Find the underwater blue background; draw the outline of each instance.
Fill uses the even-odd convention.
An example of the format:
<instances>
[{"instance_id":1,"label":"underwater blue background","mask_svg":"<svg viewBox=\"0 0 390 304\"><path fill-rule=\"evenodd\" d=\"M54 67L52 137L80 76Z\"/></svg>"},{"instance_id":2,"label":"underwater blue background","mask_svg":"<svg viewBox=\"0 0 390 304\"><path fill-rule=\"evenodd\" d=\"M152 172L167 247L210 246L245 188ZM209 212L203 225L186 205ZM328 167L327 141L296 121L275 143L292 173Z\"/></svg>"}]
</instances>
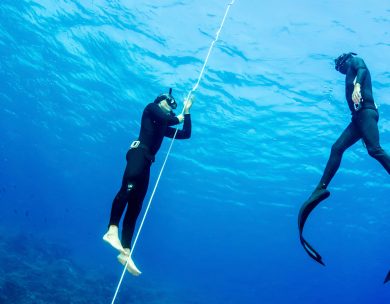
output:
<instances>
[{"instance_id":1,"label":"underwater blue background","mask_svg":"<svg viewBox=\"0 0 390 304\"><path fill-rule=\"evenodd\" d=\"M390 303L390 286L382 283L390 267L390 178L383 168L369 156L360 142L345 153L341 168L330 186L331 196L314 211L306 225L304 235L323 256L326 268L310 260L300 245L297 226L297 212L319 180L333 143L348 124L350 116L344 97L344 78L333 69L333 59L343 52L354 51L364 58L371 72L375 99L379 106L381 143L390 152L390 6L387 0L258 1L238 0L232 7L212 54L192 107L193 132L190 140L175 143L133 256L143 274L137 278L126 275L116 303L187 303L191 304L270 303ZM1 0L0 8L0 303L110 303L122 270L114 250L100 239L107 228L112 199L119 188L125 164L125 154L131 141L138 136L140 119L144 106L171 86L177 100L182 100L196 82L209 46L220 24L228 1L39 0ZM155 182L170 141L166 139L153 165L147 201Z\"/></svg>"}]
</instances>

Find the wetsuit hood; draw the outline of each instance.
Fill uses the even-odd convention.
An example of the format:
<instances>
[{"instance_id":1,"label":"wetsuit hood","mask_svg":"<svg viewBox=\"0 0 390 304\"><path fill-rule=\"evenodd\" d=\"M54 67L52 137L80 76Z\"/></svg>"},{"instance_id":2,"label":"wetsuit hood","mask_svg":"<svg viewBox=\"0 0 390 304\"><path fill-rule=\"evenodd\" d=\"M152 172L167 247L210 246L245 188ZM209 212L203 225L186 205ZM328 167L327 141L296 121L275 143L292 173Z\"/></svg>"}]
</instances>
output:
<instances>
[{"instance_id":1,"label":"wetsuit hood","mask_svg":"<svg viewBox=\"0 0 390 304\"><path fill-rule=\"evenodd\" d=\"M350 53L344 53L338 57L334 60L335 64L335 69L341 73L344 74L346 74L348 66L346 64L349 59L353 58L354 55L358 55L357 54L353 52L348 52Z\"/></svg>"},{"instance_id":2,"label":"wetsuit hood","mask_svg":"<svg viewBox=\"0 0 390 304\"><path fill-rule=\"evenodd\" d=\"M177 105L177 104L173 96L172 95L172 88L170 88L169 93L160 94L159 97L158 95L154 101L154 103L158 103L157 104L164 100L166 100L168 104L172 109L176 109Z\"/></svg>"}]
</instances>

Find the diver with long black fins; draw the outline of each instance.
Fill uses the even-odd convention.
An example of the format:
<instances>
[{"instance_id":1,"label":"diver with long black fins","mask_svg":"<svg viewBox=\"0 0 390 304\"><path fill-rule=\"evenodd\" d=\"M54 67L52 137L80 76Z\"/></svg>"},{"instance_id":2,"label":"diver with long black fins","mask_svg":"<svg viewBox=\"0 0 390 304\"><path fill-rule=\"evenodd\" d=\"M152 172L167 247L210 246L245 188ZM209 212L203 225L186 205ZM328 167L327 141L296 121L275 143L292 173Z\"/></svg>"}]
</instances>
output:
<instances>
[{"instance_id":1,"label":"diver with long black fins","mask_svg":"<svg viewBox=\"0 0 390 304\"><path fill-rule=\"evenodd\" d=\"M146 106L142 114L140 130L139 136L137 140L133 141L126 155L127 164L123 176L121 186L112 203L110 218L107 231L102 238L114 248L119 251L118 260L121 264L126 265L127 270L132 274L136 276L142 274L133 261L130 255L131 251L131 244L135 228L136 222L142 208L143 201L147 192L150 174L150 168L161 145L165 137L180 139L190 139L192 126L190 112L194 100L193 96L186 100L182 114L175 115L173 111L178 106L172 94L172 88L168 93L160 94L154 101ZM119 240L118 231L118 227L123 213L125 213L122 226L122 236ZM183 128L176 130L173 126L181 123L183 123Z\"/></svg>"},{"instance_id":2,"label":"diver with long black fins","mask_svg":"<svg viewBox=\"0 0 390 304\"><path fill-rule=\"evenodd\" d=\"M363 139L369 155L377 160L390 175L390 156L380 147L378 126L379 114L373 97L372 90L371 75L363 59L356 57L357 53L349 52L341 55L335 59L335 69L340 73L345 75L345 92L348 105L352 115L351 122L332 146L330 156L320 182L309 198L303 205L300 210L298 218L298 225L301 243L309 255L320 264L324 265L322 258L302 236L302 232L307 218L314 208L324 200L329 197L330 193L327 187L336 173L340 165L343 153L360 139ZM390 280L390 272L385 281L385 283Z\"/></svg>"}]
</instances>

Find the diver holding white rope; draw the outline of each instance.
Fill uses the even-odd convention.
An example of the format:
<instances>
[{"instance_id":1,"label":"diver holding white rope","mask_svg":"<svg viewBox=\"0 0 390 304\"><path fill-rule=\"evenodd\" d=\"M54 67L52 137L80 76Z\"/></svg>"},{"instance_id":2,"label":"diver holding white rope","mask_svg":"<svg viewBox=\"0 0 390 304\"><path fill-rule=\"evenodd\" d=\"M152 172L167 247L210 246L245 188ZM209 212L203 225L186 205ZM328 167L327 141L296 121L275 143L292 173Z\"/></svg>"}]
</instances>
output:
<instances>
[{"instance_id":1,"label":"diver holding white rope","mask_svg":"<svg viewBox=\"0 0 390 304\"><path fill-rule=\"evenodd\" d=\"M144 109L141 121L140 133L138 139L133 141L126 155L127 165L123 176L121 188L113 200L108 230L102 238L121 253L118 256L119 262L123 264L130 273L136 276L140 275L141 273L131 258L130 254L131 244L137 219L142 207L143 201L148 189L150 172L150 168L161 145L164 137L180 139L188 139L191 135L191 121L190 110L194 100L193 96L187 99L184 106L183 113L176 116L173 111L178 106L172 94L172 89L170 89L169 94L161 94L155 99L153 103L149 103ZM120 220L124 212L127 204L127 208L123 222L122 237L120 241L118 234L118 228ZM183 123L183 130L178 130L170 126L178 124Z\"/></svg>"},{"instance_id":2,"label":"diver holding white rope","mask_svg":"<svg viewBox=\"0 0 390 304\"><path fill-rule=\"evenodd\" d=\"M191 122L189 112L193 102L193 98L192 96L198 87L206 67L212 50L215 44L218 39L231 6L233 5L235 0L232 0L227 6L222 21L213 41L212 41L195 85L189 92L185 100L183 112L176 117L178 118L183 117L184 123L183 129L181 130L171 128L170 129L167 122L166 131L169 132L161 136L161 141L164 136L171 137L172 139L156 182L152 192L144 214L139 226L139 228L134 238L131 250L129 248L121 249L128 244L123 244L123 245L119 242L117 225L109 225L109 230L103 238L111 244L115 248L121 252L118 258L121 263L125 265L122 274L115 291L111 304L114 304L125 275L126 269L135 275L139 275L140 271L136 267L131 257L141 231L156 190L163 172L175 139L177 138L182 139L189 138L191 134ZM173 98L170 90L167 102L175 107L176 102L172 103ZM156 103L160 103L159 97L154 102ZM131 236L134 230L133 227L131 234ZM177 122L172 124L172 125L177 124ZM122 236L122 243L124 239ZM130 241L128 243L132 241L130 236ZM135 145L139 145L137 142ZM156 151L157 152L159 145Z\"/></svg>"}]
</instances>

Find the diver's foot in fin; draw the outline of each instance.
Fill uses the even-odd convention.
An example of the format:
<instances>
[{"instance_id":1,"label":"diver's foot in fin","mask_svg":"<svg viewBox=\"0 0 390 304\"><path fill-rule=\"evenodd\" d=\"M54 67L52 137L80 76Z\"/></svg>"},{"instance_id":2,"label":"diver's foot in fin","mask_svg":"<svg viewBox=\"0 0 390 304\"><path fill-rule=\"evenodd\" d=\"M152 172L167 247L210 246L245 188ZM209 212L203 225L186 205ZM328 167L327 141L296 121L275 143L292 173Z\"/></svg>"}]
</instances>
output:
<instances>
[{"instance_id":1,"label":"diver's foot in fin","mask_svg":"<svg viewBox=\"0 0 390 304\"><path fill-rule=\"evenodd\" d=\"M390 271L389 271L384 281L384 285L385 284L390 281Z\"/></svg>"},{"instance_id":2,"label":"diver's foot in fin","mask_svg":"<svg viewBox=\"0 0 390 304\"><path fill-rule=\"evenodd\" d=\"M112 247L119 251L123 253L125 253L125 251L119 239L118 234L118 227L114 225L110 225L109 229L105 235L103 236L103 240L110 244Z\"/></svg>"},{"instance_id":3,"label":"diver's foot in fin","mask_svg":"<svg viewBox=\"0 0 390 304\"><path fill-rule=\"evenodd\" d=\"M303 227L309 215L318 204L330 196L330 192L323 186L317 186L316 188L310 196L304 203L301 207L298 217L298 224L300 232L301 234L303 230Z\"/></svg>"},{"instance_id":4,"label":"diver's foot in fin","mask_svg":"<svg viewBox=\"0 0 390 304\"><path fill-rule=\"evenodd\" d=\"M305 250L309 255L312 258L317 262L325 266L324 261L323 263L322 258L318 252L304 239L302 235L305 223L310 214L319 203L324 200L330 196L330 192L325 188L325 186L320 184L316 188L311 195L305 202L302 206L299 212L298 219L298 225L301 243Z\"/></svg>"},{"instance_id":5,"label":"diver's foot in fin","mask_svg":"<svg viewBox=\"0 0 390 304\"><path fill-rule=\"evenodd\" d=\"M129 258L130 250L128 249L124 249L126 253L127 254L122 253L117 256L118 260L122 265L126 265L127 262L126 270L135 276L139 276L141 273L141 272L137 267L131 258L130 256Z\"/></svg>"}]
</instances>

